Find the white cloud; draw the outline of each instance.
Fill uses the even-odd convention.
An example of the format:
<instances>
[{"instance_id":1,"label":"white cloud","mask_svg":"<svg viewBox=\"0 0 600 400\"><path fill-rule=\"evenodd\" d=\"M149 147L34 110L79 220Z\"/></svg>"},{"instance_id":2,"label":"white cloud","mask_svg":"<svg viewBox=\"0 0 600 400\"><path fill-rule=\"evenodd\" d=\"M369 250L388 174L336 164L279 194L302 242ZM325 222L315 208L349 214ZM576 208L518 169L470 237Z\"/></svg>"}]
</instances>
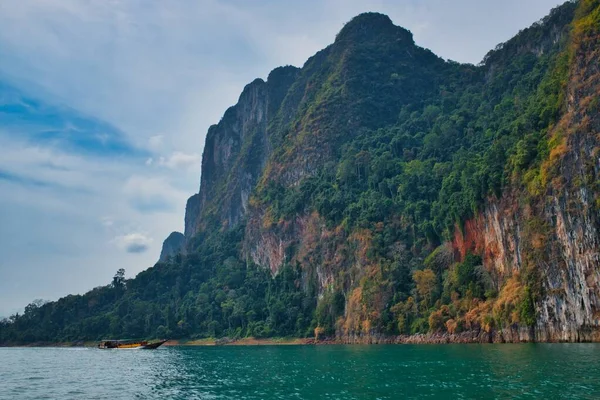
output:
<instances>
[{"instance_id":1,"label":"white cloud","mask_svg":"<svg viewBox=\"0 0 600 400\"><path fill-rule=\"evenodd\" d=\"M133 175L125 183L123 187L123 194L133 208L141 213L172 212L176 210L183 215L183 208L178 209L178 206L183 203L189 195L189 192L184 192L173 187L171 181L163 176L155 176Z\"/></svg>"},{"instance_id":2,"label":"white cloud","mask_svg":"<svg viewBox=\"0 0 600 400\"><path fill-rule=\"evenodd\" d=\"M188 154L178 151L174 151L170 156L166 157L160 157L159 161L159 165L172 169L195 168L199 173L199 167L201 159L198 153Z\"/></svg>"},{"instance_id":3,"label":"white cloud","mask_svg":"<svg viewBox=\"0 0 600 400\"><path fill-rule=\"evenodd\" d=\"M118 247L125 251L129 253L141 253L146 252L154 240L143 233L130 233L125 235L115 237L114 240Z\"/></svg>"},{"instance_id":4,"label":"white cloud","mask_svg":"<svg viewBox=\"0 0 600 400\"><path fill-rule=\"evenodd\" d=\"M149 147L153 150L160 150L162 147L164 143L164 136L162 135L153 135L155 136L151 136L148 140L148 143Z\"/></svg>"},{"instance_id":5,"label":"white cloud","mask_svg":"<svg viewBox=\"0 0 600 400\"><path fill-rule=\"evenodd\" d=\"M103 217L101 220L102 225L107 228L109 228L113 226L114 225L114 221L112 217Z\"/></svg>"}]
</instances>

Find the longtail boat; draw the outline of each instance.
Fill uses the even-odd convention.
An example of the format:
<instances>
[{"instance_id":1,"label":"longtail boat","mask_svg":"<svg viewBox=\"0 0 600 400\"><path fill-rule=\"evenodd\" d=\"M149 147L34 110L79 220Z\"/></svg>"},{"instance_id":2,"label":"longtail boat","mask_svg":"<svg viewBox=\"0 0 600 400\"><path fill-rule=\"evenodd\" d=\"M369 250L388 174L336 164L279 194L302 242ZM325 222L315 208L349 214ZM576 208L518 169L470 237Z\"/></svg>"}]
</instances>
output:
<instances>
[{"instance_id":1,"label":"longtail boat","mask_svg":"<svg viewBox=\"0 0 600 400\"><path fill-rule=\"evenodd\" d=\"M163 339L163 340L154 341L132 340L102 340L98 345L98 349L155 349L164 344L167 340Z\"/></svg>"}]
</instances>

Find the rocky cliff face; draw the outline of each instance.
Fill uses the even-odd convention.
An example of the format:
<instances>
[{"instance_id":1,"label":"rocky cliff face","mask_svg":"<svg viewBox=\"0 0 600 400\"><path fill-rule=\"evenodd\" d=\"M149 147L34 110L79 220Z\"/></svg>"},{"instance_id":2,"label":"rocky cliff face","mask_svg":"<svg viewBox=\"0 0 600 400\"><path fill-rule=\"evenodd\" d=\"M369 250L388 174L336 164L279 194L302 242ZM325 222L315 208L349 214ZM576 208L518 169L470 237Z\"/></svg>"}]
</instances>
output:
<instances>
[{"instance_id":1,"label":"rocky cliff face","mask_svg":"<svg viewBox=\"0 0 600 400\"><path fill-rule=\"evenodd\" d=\"M246 86L236 105L227 110L221 121L216 125L211 126L207 135L203 154L201 182L199 193L191 197L187 202L185 221L185 237L191 238L210 221L218 225L231 227L239 223L247 210L249 196L265 167L266 162L272 150L269 137L269 123L275 116L285 93L298 74L298 70L293 67L283 67L275 70L270 74L266 82L259 78Z\"/></svg>"},{"instance_id":2,"label":"rocky cliff face","mask_svg":"<svg viewBox=\"0 0 600 400\"><path fill-rule=\"evenodd\" d=\"M418 287L407 300L393 281L411 280L412 272L437 268L438 291L448 291L446 300L438 293L439 310L414 322L412 327L441 325L454 338L460 325L473 341L600 341L600 111L599 32L597 28L577 28L600 6L593 0L569 4L487 55L481 67L461 66L446 62L414 44L411 33L392 24L388 17L371 13L355 18L338 34L335 43L309 59L302 69L287 67L273 70L266 82L259 79L246 86L236 105L228 109L220 122L209 129L204 150L200 191L188 200L185 221L185 241L208 229L224 229L246 225L241 257L271 271L275 276L284 265L298 265L303 270L302 286L316 286L320 303L337 293L344 299L344 313L336 316L335 334L349 342L385 342L383 330L392 331L411 315L421 315L432 306ZM466 136L498 131L494 144L501 142L508 131L483 118L469 126L469 107L457 113L445 124L433 126L437 116L451 111L458 101L447 93L459 92L464 84L500 99L477 113L500 114L507 108L523 109L520 95L534 87L562 56L568 65L568 75L560 90L563 103L558 117L542 129L543 139L536 138L533 147L550 143L536 165L529 162L517 172L509 172L521 150L518 144L504 160L508 177L494 196L488 192L473 217L459 221L446 237L430 223L415 227L424 214L437 207L437 193L411 203L397 189L405 182L381 179L364 190L381 193L399 204L414 207L409 216L403 212L349 227L348 221L359 207L347 209L341 218L324 215L329 206L316 205L311 192L324 189L303 184L313 178L331 185L331 194L342 185L346 175L359 179L376 174L378 165L369 165L373 145L362 139L362 149L353 140L358 137L376 137L387 128L393 137L405 119L419 121L406 128L412 136L397 135L390 151L404 163L381 167L381 174L421 166L412 160L417 152L436 147L448 131L447 151ZM465 294L445 287L469 254L479 255L493 285L485 289L497 293L473 298L473 287ZM437 156L429 171L443 170L464 150L466 139L450 157ZM434 250L452 254L452 260L436 264L427 256ZM529 298L533 302L535 321L528 324L523 317ZM343 152L355 154L353 165L338 165ZM280 209L280 204L301 204L291 211ZM323 195L328 203L345 201ZM381 147L390 145L384 132ZM504 88L503 99L497 94L499 85ZM415 192L427 184L417 182ZM290 192L302 200L289 200ZM414 116L424 109L421 121Z\"/></svg>"},{"instance_id":3,"label":"rocky cliff face","mask_svg":"<svg viewBox=\"0 0 600 400\"><path fill-rule=\"evenodd\" d=\"M488 201L482 213L466 223L463 231L457 228L453 244L459 258L464 258L468 250L483 255L486 267L494 274L499 287L514 274L529 268L539 272L541 291L536 307L538 317L534 329L523 331L516 340L561 341L600 341L600 215L598 209L600 169L600 111L596 100L600 91L600 68L598 63L600 52L600 36L597 31L575 33L571 50L572 61L566 93L567 100L564 115L549 134L557 138L559 142L542 168L553 181L551 187L538 196L533 196L524 188L506 193L499 199Z\"/></svg>"},{"instance_id":4,"label":"rocky cliff face","mask_svg":"<svg viewBox=\"0 0 600 400\"><path fill-rule=\"evenodd\" d=\"M184 250L185 238L183 234L179 232L172 232L164 241L162 247L159 262L165 262L170 258L180 253Z\"/></svg>"}]
</instances>

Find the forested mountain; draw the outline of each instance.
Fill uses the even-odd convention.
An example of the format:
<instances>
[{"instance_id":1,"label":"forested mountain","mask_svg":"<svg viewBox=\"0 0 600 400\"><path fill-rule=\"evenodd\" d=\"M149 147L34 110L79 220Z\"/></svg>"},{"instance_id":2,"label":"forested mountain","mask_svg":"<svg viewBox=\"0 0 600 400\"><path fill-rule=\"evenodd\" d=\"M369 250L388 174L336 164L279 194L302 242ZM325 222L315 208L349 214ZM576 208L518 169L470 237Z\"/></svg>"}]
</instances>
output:
<instances>
[{"instance_id":1,"label":"forested mountain","mask_svg":"<svg viewBox=\"0 0 600 400\"><path fill-rule=\"evenodd\" d=\"M417 333L448 333L449 337L480 341L599 341L600 331L600 0L582 0L555 7L547 17L495 48L476 66L447 61L416 45L410 32L394 25L385 14L363 13L347 23L328 47L311 57L302 68L283 67L273 70L266 81L257 79L245 88L238 101L208 133L204 149L199 193L188 199L184 235L172 234L158 263L129 281L117 274L113 282L81 296L68 296L55 302L29 305L24 312L0 323L0 343L83 340L104 337L167 337L171 338L301 336L335 337L344 342L377 342Z\"/></svg>"}]
</instances>

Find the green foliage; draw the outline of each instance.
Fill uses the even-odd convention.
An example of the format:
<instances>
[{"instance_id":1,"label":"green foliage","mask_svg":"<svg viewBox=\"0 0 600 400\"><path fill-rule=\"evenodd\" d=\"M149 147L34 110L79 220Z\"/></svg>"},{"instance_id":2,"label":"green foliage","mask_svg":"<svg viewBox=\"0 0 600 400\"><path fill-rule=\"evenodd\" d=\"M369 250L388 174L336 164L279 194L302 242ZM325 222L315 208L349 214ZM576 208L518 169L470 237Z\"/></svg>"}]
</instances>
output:
<instances>
[{"instance_id":1,"label":"green foliage","mask_svg":"<svg viewBox=\"0 0 600 400\"><path fill-rule=\"evenodd\" d=\"M322 328L322 333L326 335L331 335L335 334L335 322L339 316L343 315L345 307L345 297L341 291L337 291L333 292L326 292L318 303L315 314L317 325Z\"/></svg>"},{"instance_id":2,"label":"green foliage","mask_svg":"<svg viewBox=\"0 0 600 400\"><path fill-rule=\"evenodd\" d=\"M520 321L524 323L525 325L529 326L533 326L536 321L536 316L534 303L532 294L528 285L525 289L523 298L520 304L519 309Z\"/></svg>"},{"instance_id":3,"label":"green foliage","mask_svg":"<svg viewBox=\"0 0 600 400\"><path fill-rule=\"evenodd\" d=\"M125 287L125 270L121 267L116 273L114 277L113 276L112 287L115 288L120 289L124 289Z\"/></svg>"},{"instance_id":4,"label":"green foliage","mask_svg":"<svg viewBox=\"0 0 600 400\"><path fill-rule=\"evenodd\" d=\"M458 290L464 297L469 290L475 297L482 298L483 292L483 287L476 274L476 267L481 265L481 258L472 254L468 254L463 262L458 264L456 269L457 277Z\"/></svg>"},{"instance_id":5,"label":"green foliage","mask_svg":"<svg viewBox=\"0 0 600 400\"><path fill-rule=\"evenodd\" d=\"M382 77L375 71L407 63L403 58L369 63L370 56L361 53L360 61L352 57L339 67L348 75L345 87L342 79L334 79L321 89L326 92L316 96L314 109L324 113L335 109L336 115L319 115L318 132L339 132L334 141L340 146L335 157L291 189L272 181L256 194L256 201L274 209L276 218L288 219L307 210L317 210L332 226L344 222L350 229L356 227L369 228L378 222L391 223L390 218L400 218L406 222L405 231L397 235L418 249L437 244L450 237L455 227L478 211L486 198L499 195L505 186L532 170L537 171L527 179L534 179L551 149L547 135L549 126L558 120L568 69L567 53L560 53L562 44L549 44L543 38L550 26L562 23L573 15L573 6L566 5L554 11L546 21L526 30L486 58L486 63L479 67L450 63L443 64L424 55L416 63L429 59L430 67L418 69L418 79L411 74L411 86L421 82L424 86L413 89L420 94L419 101L409 101L405 88L380 90L377 97L368 99L378 112L375 124L363 122L362 127L349 132L347 121L365 115L364 95L350 89L352 77L373 75L369 85L380 85ZM522 50L533 37L545 51L541 56ZM288 158L293 146L303 148L298 138L284 147ZM325 62L320 67L325 75L333 66ZM354 45L346 44L344 51L354 54ZM355 99L356 103L336 104L341 100ZM428 83L440 81L436 91ZM363 44L370 49L374 44ZM399 77L409 77L395 73Z\"/></svg>"},{"instance_id":6,"label":"green foliage","mask_svg":"<svg viewBox=\"0 0 600 400\"><path fill-rule=\"evenodd\" d=\"M316 302L316 294L302 287L303 276L300 268L287 265L273 278L269 271L252 264L239 261L239 245L244 226L232 231L217 233L203 237L197 253L176 257L168 263L159 263L130 280L124 280L124 271L119 270L110 285L97 288L83 295L65 297L56 302L45 303L37 301L27 306L23 315L16 315L0 323L0 343L46 342L86 340L97 340L104 337L165 338L196 338L226 336L254 336L258 337L279 336L302 336L310 335ZM333 297L333 310L336 315L343 311L343 300Z\"/></svg>"}]
</instances>

